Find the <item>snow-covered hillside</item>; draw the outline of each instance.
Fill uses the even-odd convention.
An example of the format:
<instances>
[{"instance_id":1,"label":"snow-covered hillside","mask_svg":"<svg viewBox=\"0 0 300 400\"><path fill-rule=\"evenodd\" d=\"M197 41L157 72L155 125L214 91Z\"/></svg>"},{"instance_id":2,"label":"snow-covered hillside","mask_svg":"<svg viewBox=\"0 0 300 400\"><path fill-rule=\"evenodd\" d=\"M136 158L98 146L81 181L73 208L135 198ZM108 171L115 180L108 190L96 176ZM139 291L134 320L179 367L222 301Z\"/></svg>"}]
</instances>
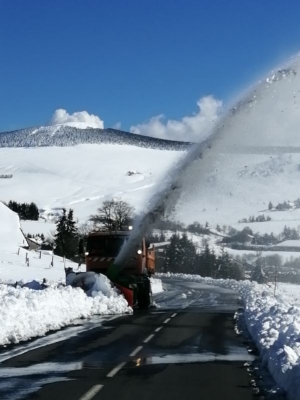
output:
<instances>
[{"instance_id":1,"label":"snow-covered hillside","mask_svg":"<svg viewBox=\"0 0 300 400\"><path fill-rule=\"evenodd\" d=\"M177 151L151 149L128 145L106 144L82 144L76 146L60 147L0 148L0 174L13 174L11 179L0 179L0 186L1 200L8 201L12 199L21 202L35 202L47 218L57 214L61 207L73 208L75 217L84 222L101 204L104 199L114 197L129 201L138 211L150 197L150 193L160 181L163 175L171 165L180 158L183 152Z\"/></svg>"},{"instance_id":2,"label":"snow-covered hillside","mask_svg":"<svg viewBox=\"0 0 300 400\"><path fill-rule=\"evenodd\" d=\"M16 251L18 247L27 245L26 239L22 233L20 227L20 223L18 215L12 211L7 207L0 201L0 251L2 249L14 247Z\"/></svg>"},{"instance_id":3,"label":"snow-covered hillside","mask_svg":"<svg viewBox=\"0 0 300 400\"><path fill-rule=\"evenodd\" d=\"M54 217L62 207L75 208L75 217L82 221L86 220L106 198L117 197L127 200L139 210L144 207L151 194L166 172L185 153L181 151L161 150L150 148L142 148L136 145L104 143L100 144L82 144L74 146L24 147L0 148L0 175L13 175L8 179L0 179L1 200L8 201L12 199L18 201L36 202L46 218L51 220L51 213ZM181 206L180 219L184 222L192 222L197 220L203 223L207 221L211 224L229 224L240 230L248 224L238 224L238 220L263 213L271 216L272 221L253 224L253 231L280 233L285 224L296 228L300 223L300 211L268 212L268 201L275 203L299 197L298 187L300 156L294 153L281 155L259 154L242 154L231 159L231 155L223 154L218 163L220 167L211 172L205 181L196 173L193 177L193 189L190 194L193 198L186 194L189 207ZM201 184L201 192L197 193L198 180ZM49 127L52 137L56 135L53 131L53 127ZM71 135L67 136L69 140L74 135L74 127ZM32 137L38 133L26 133ZM31 233L26 228L25 233Z\"/></svg>"},{"instance_id":4,"label":"snow-covered hillside","mask_svg":"<svg viewBox=\"0 0 300 400\"><path fill-rule=\"evenodd\" d=\"M68 123L67 125L62 124L29 128L19 130L10 132L4 132L0 133L0 147L29 147L52 146L72 146L80 144L115 144L130 145L140 147L165 150L185 150L190 147L190 143L170 140L159 139L112 129L101 129L89 128L77 122L73 124Z\"/></svg>"},{"instance_id":5,"label":"snow-covered hillside","mask_svg":"<svg viewBox=\"0 0 300 400\"><path fill-rule=\"evenodd\" d=\"M270 148L270 153L262 154L254 153L236 154L220 154L212 161L208 171L207 166L201 168L201 163L193 165L183 185L183 195L178 208L178 218L191 222L195 220L203 222L207 221L211 224L227 224L239 229L250 224L238 224L238 221L251 215L257 216L261 214L269 215L273 221L253 224L253 228L257 226L257 231L266 232L277 232L281 230L285 223L289 226L289 222L297 220L296 226L300 225L300 210L292 210L288 212L268 212L268 205L270 201L275 204L285 201L297 199L300 194L298 182L300 177L300 154L294 153L284 153L289 149L283 149L283 154L273 154ZM294 228L295 224L291 222Z\"/></svg>"}]
</instances>

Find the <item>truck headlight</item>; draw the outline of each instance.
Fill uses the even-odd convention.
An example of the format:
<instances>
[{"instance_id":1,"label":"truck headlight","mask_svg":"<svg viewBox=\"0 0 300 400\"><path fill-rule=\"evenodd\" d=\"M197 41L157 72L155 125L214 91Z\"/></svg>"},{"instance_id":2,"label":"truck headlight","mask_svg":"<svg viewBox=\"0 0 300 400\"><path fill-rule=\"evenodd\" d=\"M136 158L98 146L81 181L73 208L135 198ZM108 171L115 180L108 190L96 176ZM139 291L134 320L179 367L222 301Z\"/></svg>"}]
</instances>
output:
<instances>
[{"instance_id":1,"label":"truck headlight","mask_svg":"<svg viewBox=\"0 0 300 400\"><path fill-rule=\"evenodd\" d=\"M142 254L142 250L140 248L138 251L137 249L137 254L141 255Z\"/></svg>"},{"instance_id":2,"label":"truck headlight","mask_svg":"<svg viewBox=\"0 0 300 400\"><path fill-rule=\"evenodd\" d=\"M85 256L88 256L89 254L89 252L85 252Z\"/></svg>"}]
</instances>

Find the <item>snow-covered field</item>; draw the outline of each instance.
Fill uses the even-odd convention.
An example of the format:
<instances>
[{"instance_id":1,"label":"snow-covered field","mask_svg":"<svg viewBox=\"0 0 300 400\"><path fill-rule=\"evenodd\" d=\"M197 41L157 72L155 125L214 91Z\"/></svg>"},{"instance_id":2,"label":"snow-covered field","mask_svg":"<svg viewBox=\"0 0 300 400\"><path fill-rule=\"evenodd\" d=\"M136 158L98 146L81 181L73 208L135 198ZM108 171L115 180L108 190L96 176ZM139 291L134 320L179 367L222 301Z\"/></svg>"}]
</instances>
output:
<instances>
[{"instance_id":1,"label":"snow-covered field","mask_svg":"<svg viewBox=\"0 0 300 400\"><path fill-rule=\"evenodd\" d=\"M56 230L56 224L53 222L48 222L50 221L40 219L39 221L23 220L20 221L22 230L23 231L25 235L32 234L30 235L43 234L46 238L52 235Z\"/></svg>"},{"instance_id":2,"label":"snow-covered field","mask_svg":"<svg viewBox=\"0 0 300 400\"><path fill-rule=\"evenodd\" d=\"M0 248L0 283L14 283L17 281L21 281L28 282L33 280L42 281L44 278L51 283L56 282L65 282L65 275L64 266L73 268L76 271L83 271L86 266L82 266L78 270L78 265L72 261L66 260L64 261L62 257L57 256L53 256L52 252L46 251L37 252L33 251L30 251L10 245L5 248Z\"/></svg>"},{"instance_id":3,"label":"snow-covered field","mask_svg":"<svg viewBox=\"0 0 300 400\"><path fill-rule=\"evenodd\" d=\"M260 257L264 257L268 256L275 255L275 254L281 257L283 262L284 262L291 259L292 258L300 258L300 252L282 251L258 251L260 252L253 250L254 251L248 250L239 250L228 248L226 248L226 250L230 255L234 257L236 256L251 255L255 258L259 254Z\"/></svg>"},{"instance_id":4,"label":"snow-covered field","mask_svg":"<svg viewBox=\"0 0 300 400\"><path fill-rule=\"evenodd\" d=\"M43 210L42 215L51 220L51 216L56 214L62 207L73 208L75 217L81 222L85 222L91 214L95 213L97 209L105 199L110 197L121 198L129 202L139 211L150 196L150 193L170 166L182 156L182 151L157 150L126 145L108 144L84 144L76 146L64 147L6 148L0 148L0 173L13 175L12 179L0 179L1 201L15 200L21 202L35 202L39 209ZM34 224L23 223L24 230L28 233L34 229ZM127 173L131 171L131 176Z\"/></svg>"},{"instance_id":5,"label":"snow-covered field","mask_svg":"<svg viewBox=\"0 0 300 400\"><path fill-rule=\"evenodd\" d=\"M286 390L291 400L299 400L300 396L300 387L299 383L300 375L300 286L280 283L274 296L274 286L260 285L251 281L216 280L209 278L203 278L196 275L174 274L160 274L161 277L177 278L225 288L237 291L240 295L244 304L245 314L245 318L249 331L259 350L263 361L268 367L278 385Z\"/></svg>"},{"instance_id":6,"label":"snow-covered field","mask_svg":"<svg viewBox=\"0 0 300 400\"><path fill-rule=\"evenodd\" d=\"M35 202L41 210L41 215L51 221L63 207L74 209L75 217L84 223L108 197L121 198L128 201L139 211L145 208L147 202L166 173L186 152L181 151L159 150L119 144L82 144L77 146L60 147L0 148L0 173L13 175L12 179L0 179L1 201L15 200L21 202ZM182 199L177 207L176 218L188 223L197 220L203 224L208 221L211 226L227 224L241 230L245 226L250 226L254 232L269 233L280 233L285 225L297 228L300 224L300 210L268 212L268 202L272 201L274 205L283 201L294 200L299 197L298 186L300 156L296 153L289 153L285 149L285 154L218 154L213 167L199 175L198 170L190 174L183 188ZM24 232L48 234L54 227L25 221L22 225ZM262 213L271 217L273 221L239 225L238 220L253 215L257 216Z\"/></svg>"},{"instance_id":7,"label":"snow-covered field","mask_svg":"<svg viewBox=\"0 0 300 400\"><path fill-rule=\"evenodd\" d=\"M262 222L244 223L236 223L231 226L238 230L242 230L243 228L248 227L255 233L257 232L262 234L266 233L269 234L273 233L273 234L277 235L281 233L285 225L291 228L299 229L300 225L300 212L299 208L294 210L284 211L264 211L254 214L257 216L263 214L271 217L271 221ZM249 217L249 215L245 215L245 219Z\"/></svg>"}]
</instances>

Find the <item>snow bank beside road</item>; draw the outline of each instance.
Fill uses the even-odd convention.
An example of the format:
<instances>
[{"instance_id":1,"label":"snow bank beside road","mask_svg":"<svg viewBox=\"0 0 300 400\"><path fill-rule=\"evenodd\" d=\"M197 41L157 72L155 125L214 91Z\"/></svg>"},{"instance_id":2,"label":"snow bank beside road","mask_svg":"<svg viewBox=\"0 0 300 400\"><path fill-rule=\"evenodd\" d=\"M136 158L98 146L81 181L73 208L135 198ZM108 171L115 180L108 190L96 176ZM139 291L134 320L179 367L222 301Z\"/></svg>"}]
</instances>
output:
<instances>
[{"instance_id":1,"label":"snow bank beside road","mask_svg":"<svg viewBox=\"0 0 300 400\"><path fill-rule=\"evenodd\" d=\"M111 289L109 296L106 296L100 292L93 297L88 297L80 288L64 287L51 287L44 290L34 290L27 288L15 288L11 286L0 284L0 345L7 345L13 343L17 343L38 336L43 336L49 331L59 329L70 324L80 318L87 318L96 314L119 314L132 312L123 296L119 295L115 289Z\"/></svg>"},{"instance_id":2,"label":"snow bank beside road","mask_svg":"<svg viewBox=\"0 0 300 400\"><path fill-rule=\"evenodd\" d=\"M259 350L263 361L268 367L278 385L287 391L288 395L291 400L300 400L300 395L300 295L292 294L294 290L290 293L286 284L283 290L279 290L279 293L275 298L273 289L267 286L248 281L221 280L217 280L209 278L203 278L197 275L173 274L160 274L160 276L173 277L189 280L226 288L239 292L243 301L245 310L245 317L249 331Z\"/></svg>"}]
</instances>

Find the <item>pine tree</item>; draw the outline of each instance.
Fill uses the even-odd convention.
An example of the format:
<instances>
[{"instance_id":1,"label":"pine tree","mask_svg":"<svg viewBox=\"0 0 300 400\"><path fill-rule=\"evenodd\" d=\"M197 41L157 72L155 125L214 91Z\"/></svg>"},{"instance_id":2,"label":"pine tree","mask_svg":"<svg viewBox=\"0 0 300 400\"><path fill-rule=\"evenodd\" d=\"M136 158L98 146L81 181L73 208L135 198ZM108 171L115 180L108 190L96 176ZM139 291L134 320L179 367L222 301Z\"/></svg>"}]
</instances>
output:
<instances>
[{"instance_id":1,"label":"pine tree","mask_svg":"<svg viewBox=\"0 0 300 400\"><path fill-rule=\"evenodd\" d=\"M273 209L273 205L271 201L270 200L268 207L269 210L272 210Z\"/></svg>"},{"instance_id":2,"label":"pine tree","mask_svg":"<svg viewBox=\"0 0 300 400\"><path fill-rule=\"evenodd\" d=\"M172 272L179 272L180 256L179 240L180 240L179 236L177 234L173 234L170 239L170 243L166 251L166 262L165 267L166 265L166 270Z\"/></svg>"},{"instance_id":3,"label":"pine tree","mask_svg":"<svg viewBox=\"0 0 300 400\"><path fill-rule=\"evenodd\" d=\"M190 240L188 238L186 233L184 233L180 239L179 242L179 247L180 255L179 264L180 272L192 273L195 272L196 266L196 248L194 243Z\"/></svg>"},{"instance_id":4,"label":"pine tree","mask_svg":"<svg viewBox=\"0 0 300 400\"><path fill-rule=\"evenodd\" d=\"M199 271L202 276L207 277L215 277L217 266L216 257L214 252L210 250L208 243L206 243L204 248L199 257Z\"/></svg>"},{"instance_id":5,"label":"pine tree","mask_svg":"<svg viewBox=\"0 0 300 400\"><path fill-rule=\"evenodd\" d=\"M34 220L38 220L39 218L39 213L38 208L35 203L31 202L28 207L27 215L27 219Z\"/></svg>"},{"instance_id":6,"label":"pine tree","mask_svg":"<svg viewBox=\"0 0 300 400\"><path fill-rule=\"evenodd\" d=\"M78 249L78 230L73 215L73 211L71 208L67 214L65 207L61 216L58 220L56 226L56 233L54 238L55 246L55 254L64 257L71 259L74 259Z\"/></svg>"},{"instance_id":7,"label":"pine tree","mask_svg":"<svg viewBox=\"0 0 300 400\"><path fill-rule=\"evenodd\" d=\"M221 254L218 258L217 263L218 269L217 267L217 272L216 277L219 278L225 279L229 278L230 273L231 263L229 255L224 249L223 247L222 250Z\"/></svg>"},{"instance_id":8,"label":"pine tree","mask_svg":"<svg viewBox=\"0 0 300 400\"><path fill-rule=\"evenodd\" d=\"M58 219L57 224L55 238L55 254L67 257L65 258L73 259L77 253L78 247L78 240L79 240L77 227L73 217L73 211L74 210L70 209L67 215L66 209L63 209L63 212L60 218Z\"/></svg>"},{"instance_id":9,"label":"pine tree","mask_svg":"<svg viewBox=\"0 0 300 400\"><path fill-rule=\"evenodd\" d=\"M71 258L74 257L78 249L78 239L79 241L78 234L78 229L76 225L76 221L74 219L73 215L73 211L74 210L70 209L67 216L66 225L66 246L67 244L66 254L65 254L67 258Z\"/></svg>"},{"instance_id":10,"label":"pine tree","mask_svg":"<svg viewBox=\"0 0 300 400\"><path fill-rule=\"evenodd\" d=\"M55 245L55 254L59 255L60 256L65 256L66 254L66 248L67 246L66 241L67 225L67 221L66 210L67 209L63 208L63 212L61 216L59 218L56 225L56 229L55 240L54 239Z\"/></svg>"}]
</instances>

